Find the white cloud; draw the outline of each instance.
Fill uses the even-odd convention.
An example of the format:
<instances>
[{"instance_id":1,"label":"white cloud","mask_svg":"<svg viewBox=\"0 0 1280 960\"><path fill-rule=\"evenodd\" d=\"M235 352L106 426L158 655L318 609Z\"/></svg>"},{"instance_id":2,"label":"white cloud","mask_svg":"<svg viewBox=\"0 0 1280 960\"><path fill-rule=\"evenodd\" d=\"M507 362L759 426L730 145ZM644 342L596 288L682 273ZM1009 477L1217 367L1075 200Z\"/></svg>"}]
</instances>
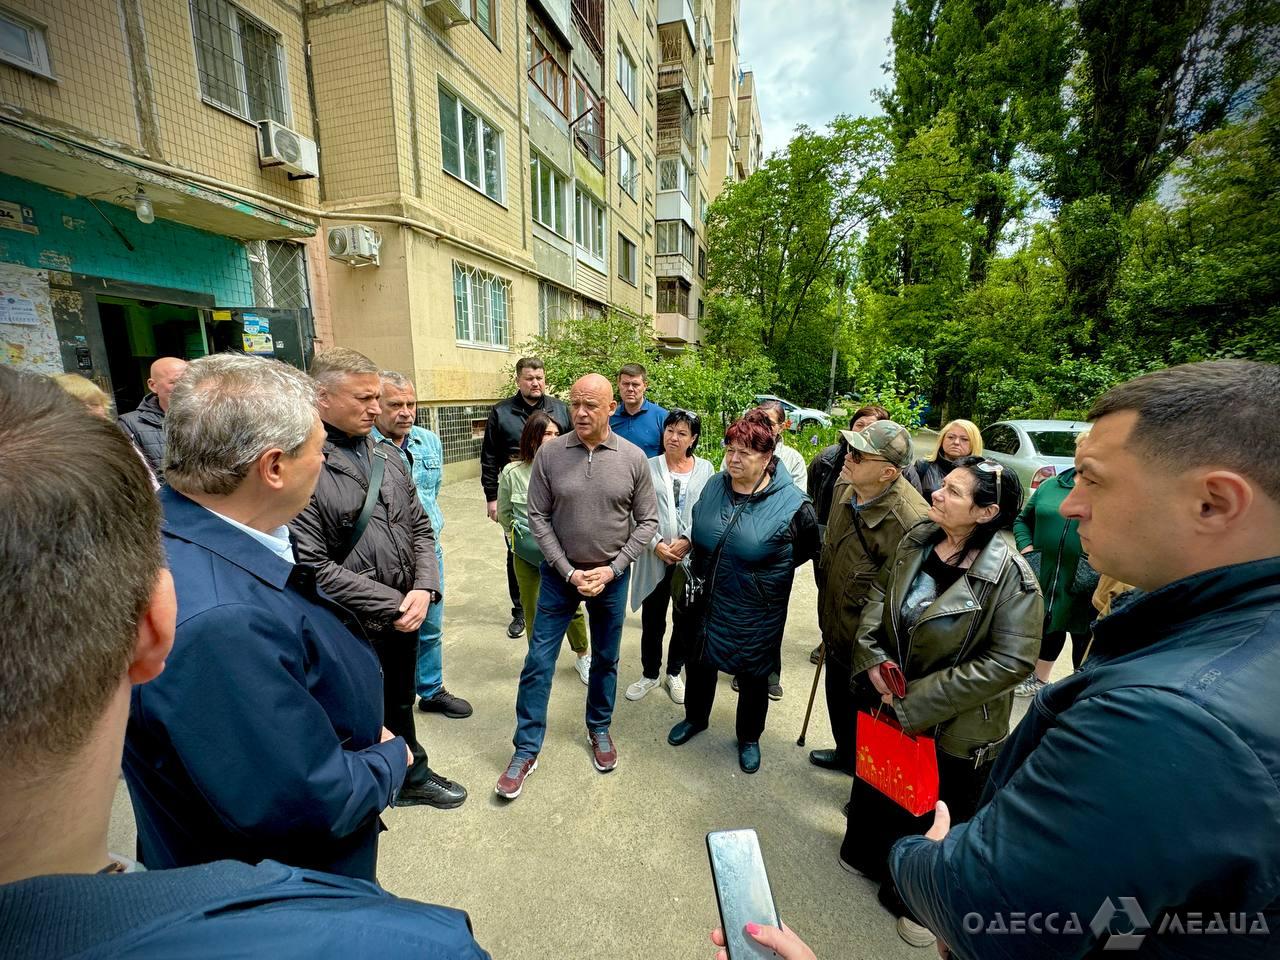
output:
<instances>
[{"instance_id":1,"label":"white cloud","mask_svg":"<svg viewBox=\"0 0 1280 960\"><path fill-rule=\"evenodd\" d=\"M753 70L764 130L765 154L784 147L800 122L819 129L838 114L871 115L881 113L871 91L890 82L882 67L891 57L889 37L893 8L892 0L807 0L797 3L780 0L741 0L740 23L740 52L743 70Z\"/></svg>"}]
</instances>

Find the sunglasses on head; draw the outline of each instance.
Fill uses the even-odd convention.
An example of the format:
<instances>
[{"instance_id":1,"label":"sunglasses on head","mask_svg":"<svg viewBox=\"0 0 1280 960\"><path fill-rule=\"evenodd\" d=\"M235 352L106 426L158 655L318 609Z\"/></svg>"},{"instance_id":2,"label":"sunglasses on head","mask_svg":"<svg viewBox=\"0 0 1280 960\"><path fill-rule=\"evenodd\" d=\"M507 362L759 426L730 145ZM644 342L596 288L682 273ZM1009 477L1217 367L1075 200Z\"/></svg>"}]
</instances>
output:
<instances>
[{"instance_id":1,"label":"sunglasses on head","mask_svg":"<svg viewBox=\"0 0 1280 960\"><path fill-rule=\"evenodd\" d=\"M700 434L701 424L700 416L696 413L682 408L673 408L669 411L669 415L677 416L688 421L692 433L696 434Z\"/></svg>"},{"instance_id":2,"label":"sunglasses on head","mask_svg":"<svg viewBox=\"0 0 1280 960\"><path fill-rule=\"evenodd\" d=\"M1001 497L1002 475L1004 470L1004 465L989 459L977 464L977 469L986 473L994 473L996 482L996 495L995 497L996 505L999 506Z\"/></svg>"}]
</instances>

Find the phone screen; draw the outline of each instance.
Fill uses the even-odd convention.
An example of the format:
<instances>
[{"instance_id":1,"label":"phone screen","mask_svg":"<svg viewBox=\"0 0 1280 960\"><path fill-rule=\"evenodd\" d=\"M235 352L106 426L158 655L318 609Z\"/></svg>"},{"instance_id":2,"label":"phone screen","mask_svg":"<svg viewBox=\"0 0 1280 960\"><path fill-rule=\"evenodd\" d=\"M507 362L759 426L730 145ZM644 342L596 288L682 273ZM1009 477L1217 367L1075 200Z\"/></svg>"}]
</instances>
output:
<instances>
[{"instance_id":1,"label":"phone screen","mask_svg":"<svg viewBox=\"0 0 1280 960\"><path fill-rule=\"evenodd\" d=\"M773 926L780 926L756 831L751 828L709 832L706 839L721 920L730 960L752 960L756 958L777 958L776 952L757 943L745 933L744 926L750 922Z\"/></svg>"}]
</instances>

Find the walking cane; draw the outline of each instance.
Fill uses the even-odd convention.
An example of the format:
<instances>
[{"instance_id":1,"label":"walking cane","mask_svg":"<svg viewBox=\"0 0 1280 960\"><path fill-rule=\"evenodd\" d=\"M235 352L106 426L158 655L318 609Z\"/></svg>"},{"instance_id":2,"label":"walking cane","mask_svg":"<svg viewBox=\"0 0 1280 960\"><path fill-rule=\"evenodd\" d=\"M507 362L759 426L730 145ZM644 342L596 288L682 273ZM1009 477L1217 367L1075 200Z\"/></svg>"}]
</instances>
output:
<instances>
[{"instance_id":1,"label":"walking cane","mask_svg":"<svg viewBox=\"0 0 1280 960\"><path fill-rule=\"evenodd\" d=\"M796 744L802 748L805 744L805 739L819 680L825 659L825 641L819 644L819 656L802 728Z\"/></svg>"}]
</instances>

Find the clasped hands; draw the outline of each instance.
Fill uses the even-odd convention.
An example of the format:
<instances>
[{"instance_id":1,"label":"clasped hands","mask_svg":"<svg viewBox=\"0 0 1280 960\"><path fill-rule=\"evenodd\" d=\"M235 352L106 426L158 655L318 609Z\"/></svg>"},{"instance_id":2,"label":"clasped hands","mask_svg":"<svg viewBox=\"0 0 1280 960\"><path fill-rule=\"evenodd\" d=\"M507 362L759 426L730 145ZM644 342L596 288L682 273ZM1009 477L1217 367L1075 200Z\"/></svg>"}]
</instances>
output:
<instances>
[{"instance_id":1,"label":"clasped hands","mask_svg":"<svg viewBox=\"0 0 1280 960\"><path fill-rule=\"evenodd\" d=\"M681 561L688 553L691 545L689 539L682 537L671 543L660 541L654 546L654 552L664 563L671 565Z\"/></svg>"},{"instance_id":2,"label":"clasped hands","mask_svg":"<svg viewBox=\"0 0 1280 960\"><path fill-rule=\"evenodd\" d=\"M609 583L616 579L612 570L608 565L586 570L574 570L568 582L577 589L582 596L590 598L599 595Z\"/></svg>"}]
</instances>

